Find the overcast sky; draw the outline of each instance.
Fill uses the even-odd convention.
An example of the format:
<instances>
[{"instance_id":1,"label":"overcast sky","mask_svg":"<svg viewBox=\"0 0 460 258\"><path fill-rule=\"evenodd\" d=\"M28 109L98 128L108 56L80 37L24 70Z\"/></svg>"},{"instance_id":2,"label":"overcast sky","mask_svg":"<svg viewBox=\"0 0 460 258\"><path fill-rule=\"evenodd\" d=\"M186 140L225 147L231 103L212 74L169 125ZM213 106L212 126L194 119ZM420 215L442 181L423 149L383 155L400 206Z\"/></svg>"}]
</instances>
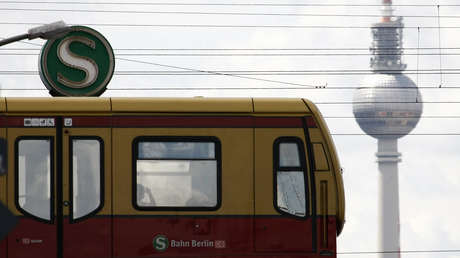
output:
<instances>
[{"instance_id":1,"label":"overcast sky","mask_svg":"<svg viewBox=\"0 0 460 258\"><path fill-rule=\"evenodd\" d=\"M365 75L316 75L245 75L254 78L286 82L287 84L219 75L145 75L153 71L187 71L168 67L173 66L199 70L216 71L289 71L369 69L368 48L371 42L369 25L378 21L378 17L365 17L253 15L216 15L140 13L138 12L203 12L321 14L380 14L379 7L373 6L302 6L192 6L69 4L8 4L0 2L0 17L1 38L20 34L39 24L62 20L69 24L89 24L104 35L115 49L116 63L115 74L104 96L144 96L297 97L308 98L317 103L329 125L334 138L344 170L347 205L347 222L338 242L338 252L363 251L377 251L377 188L376 140L367 135L342 135L363 133L353 119L352 105L333 102L352 102L353 87L357 87ZM401 250L429 250L460 249L460 224L459 215L460 178L458 165L460 161L460 134L460 103L438 103L460 101L460 89L448 89L459 85L459 74L438 74L440 67L439 51L439 43L438 18L405 17L404 48L415 48L407 51L404 60L408 65L408 76L420 86L424 101L437 103L424 103L424 116L413 133L398 142L403 161L399 165L400 192ZM5 89L32 88L38 90L2 90L4 96L48 96L47 92L37 73L39 45L16 43L0 49L0 85ZM441 29L441 48L459 48L443 50L442 62L442 69L460 69L460 28ZM393 0L395 5L413 4L440 5L440 16L459 15L460 7L447 7L442 5L459 4L459 1ZM396 14L404 16L434 16L439 13L436 7L412 7L396 6ZM293 49L341 48L360 48L360 51L259 50L217 51L151 50L154 49ZM258 3L381 4L380 0L320 1L252 1ZM153 25L318 26L349 26L362 28L339 28L249 27L177 27ZM431 258L440 257L459 257L460 253L402 254L405 257ZM258 90L251 89L239 90L218 89L212 90L158 90L160 88L190 88L195 87L228 88L265 88ZM358 55L320 55L228 56L228 54L313 54L362 54ZM440 18L440 27L460 26L460 18ZM227 56L159 56L150 54L227 54ZM80 12L75 10L132 10L138 13ZM246 1L192 1L197 3L249 3ZM327 85L325 89L313 89L302 85ZM376 255L339 255L339 257L376 257ZM434 69L434 75L416 74L417 69L421 72ZM117 90L130 88L156 88L157 90ZM282 87L305 87L305 89L282 89ZM29 43L41 45L44 41L34 40ZM16 75L4 71L26 71ZM178 0L173 3L191 3L191 1ZM129 70L137 74L125 75ZM93 3L102 1L85 0ZM40 9L34 11L19 9Z\"/></svg>"}]
</instances>

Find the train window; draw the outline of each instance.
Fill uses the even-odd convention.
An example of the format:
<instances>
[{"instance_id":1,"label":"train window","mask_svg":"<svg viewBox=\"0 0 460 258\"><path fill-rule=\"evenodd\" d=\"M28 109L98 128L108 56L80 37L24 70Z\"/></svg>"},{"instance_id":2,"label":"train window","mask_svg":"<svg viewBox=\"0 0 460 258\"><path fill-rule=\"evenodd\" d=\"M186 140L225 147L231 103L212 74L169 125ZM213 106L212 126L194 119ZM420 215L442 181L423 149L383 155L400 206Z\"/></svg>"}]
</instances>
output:
<instances>
[{"instance_id":1,"label":"train window","mask_svg":"<svg viewBox=\"0 0 460 258\"><path fill-rule=\"evenodd\" d=\"M299 155L298 146L296 143L280 143L279 148L279 156L280 166L283 167L299 167L300 165L300 159Z\"/></svg>"},{"instance_id":2,"label":"train window","mask_svg":"<svg viewBox=\"0 0 460 258\"><path fill-rule=\"evenodd\" d=\"M281 137L276 140L274 146L274 151L275 193L275 201L276 209L281 213L302 217L306 217L306 188L305 171L306 171L304 150L302 140L296 137Z\"/></svg>"},{"instance_id":3,"label":"train window","mask_svg":"<svg viewBox=\"0 0 460 258\"><path fill-rule=\"evenodd\" d=\"M17 171L16 176L16 205L26 214L44 221L52 221L52 204L51 192L53 179L52 178L52 139L49 137L37 137L35 138L19 138L16 144L16 167Z\"/></svg>"},{"instance_id":4,"label":"train window","mask_svg":"<svg viewBox=\"0 0 460 258\"><path fill-rule=\"evenodd\" d=\"M136 139L134 147L135 157L135 193L133 200L135 207L139 209L168 210L216 210L220 205L220 144L217 139L209 137L175 137L147 138Z\"/></svg>"},{"instance_id":5,"label":"train window","mask_svg":"<svg viewBox=\"0 0 460 258\"><path fill-rule=\"evenodd\" d=\"M72 215L72 219L79 219L88 216L97 210L102 204L102 185L103 179L102 175L103 171L102 166L102 139L91 137L72 137L70 149L71 151L71 173L70 178L72 187L71 192L72 200L71 205Z\"/></svg>"}]
</instances>

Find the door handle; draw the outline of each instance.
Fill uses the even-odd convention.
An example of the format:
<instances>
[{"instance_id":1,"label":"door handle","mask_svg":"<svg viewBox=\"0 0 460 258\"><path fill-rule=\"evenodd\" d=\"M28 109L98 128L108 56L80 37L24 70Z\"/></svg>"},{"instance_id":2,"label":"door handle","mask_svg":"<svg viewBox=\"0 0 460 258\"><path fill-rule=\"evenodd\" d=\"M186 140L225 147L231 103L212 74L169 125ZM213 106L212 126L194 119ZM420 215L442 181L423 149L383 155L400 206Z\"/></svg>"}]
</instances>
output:
<instances>
[{"instance_id":1,"label":"door handle","mask_svg":"<svg viewBox=\"0 0 460 258\"><path fill-rule=\"evenodd\" d=\"M63 205L67 207L68 205L69 207L70 203L69 201L65 201L64 200Z\"/></svg>"}]
</instances>

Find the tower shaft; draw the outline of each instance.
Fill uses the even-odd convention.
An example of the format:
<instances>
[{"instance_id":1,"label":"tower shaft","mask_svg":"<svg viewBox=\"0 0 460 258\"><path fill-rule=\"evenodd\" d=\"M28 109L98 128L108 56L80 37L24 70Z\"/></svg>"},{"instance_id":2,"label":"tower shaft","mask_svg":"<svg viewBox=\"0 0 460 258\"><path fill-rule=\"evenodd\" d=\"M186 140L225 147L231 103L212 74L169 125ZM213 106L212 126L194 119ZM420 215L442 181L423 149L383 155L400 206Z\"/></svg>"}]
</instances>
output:
<instances>
[{"instance_id":1,"label":"tower shaft","mask_svg":"<svg viewBox=\"0 0 460 258\"><path fill-rule=\"evenodd\" d=\"M385 252L380 255L381 258L400 258L400 231L399 208L399 191L398 168L398 164L401 160L400 158L401 154L397 150L397 139L387 139L383 138L378 140L378 152L376 153L379 170L379 201L378 205L379 211L379 229L380 235L379 242L380 250Z\"/></svg>"}]
</instances>

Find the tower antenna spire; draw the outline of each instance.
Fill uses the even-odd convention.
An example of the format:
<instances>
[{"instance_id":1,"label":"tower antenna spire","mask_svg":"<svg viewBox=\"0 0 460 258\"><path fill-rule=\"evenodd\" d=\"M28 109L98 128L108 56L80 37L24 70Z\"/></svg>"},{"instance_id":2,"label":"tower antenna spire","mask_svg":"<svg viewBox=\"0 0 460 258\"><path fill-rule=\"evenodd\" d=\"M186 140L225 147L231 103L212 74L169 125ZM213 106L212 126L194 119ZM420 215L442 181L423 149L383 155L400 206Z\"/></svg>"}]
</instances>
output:
<instances>
[{"instance_id":1,"label":"tower antenna spire","mask_svg":"<svg viewBox=\"0 0 460 258\"><path fill-rule=\"evenodd\" d=\"M392 7L392 0L383 0L382 15L382 22L391 22L393 15L393 13L394 9Z\"/></svg>"},{"instance_id":2,"label":"tower antenna spire","mask_svg":"<svg viewBox=\"0 0 460 258\"><path fill-rule=\"evenodd\" d=\"M406 69L406 65L402 61L403 29L404 25L401 17L395 17L393 13L392 0L383 0L382 15L381 21L372 25L372 31L373 41L370 49L373 56L371 57L370 64L372 70L377 73L387 73L388 71L395 72L401 72Z\"/></svg>"}]
</instances>

